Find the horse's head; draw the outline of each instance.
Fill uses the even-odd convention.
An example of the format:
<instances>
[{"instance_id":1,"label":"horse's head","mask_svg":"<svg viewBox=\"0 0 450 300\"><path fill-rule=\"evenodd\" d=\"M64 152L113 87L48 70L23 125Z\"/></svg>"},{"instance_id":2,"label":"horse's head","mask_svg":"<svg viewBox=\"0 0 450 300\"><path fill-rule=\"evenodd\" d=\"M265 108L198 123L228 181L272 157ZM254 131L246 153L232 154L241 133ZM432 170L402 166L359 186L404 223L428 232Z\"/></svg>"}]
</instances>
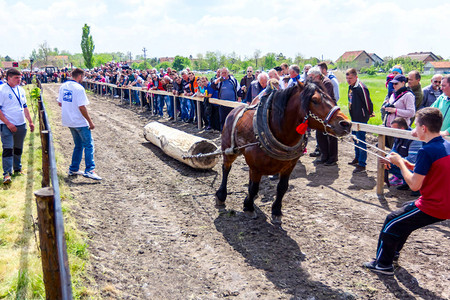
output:
<instances>
[{"instance_id":1,"label":"horse's head","mask_svg":"<svg viewBox=\"0 0 450 300\"><path fill-rule=\"evenodd\" d=\"M300 95L302 102L302 106L303 114L307 114L308 118L309 127L315 129L339 136L343 136L350 133L351 129L351 122L342 112L338 106L336 106L330 96L316 83L309 82L304 85L299 83L302 90Z\"/></svg>"}]
</instances>

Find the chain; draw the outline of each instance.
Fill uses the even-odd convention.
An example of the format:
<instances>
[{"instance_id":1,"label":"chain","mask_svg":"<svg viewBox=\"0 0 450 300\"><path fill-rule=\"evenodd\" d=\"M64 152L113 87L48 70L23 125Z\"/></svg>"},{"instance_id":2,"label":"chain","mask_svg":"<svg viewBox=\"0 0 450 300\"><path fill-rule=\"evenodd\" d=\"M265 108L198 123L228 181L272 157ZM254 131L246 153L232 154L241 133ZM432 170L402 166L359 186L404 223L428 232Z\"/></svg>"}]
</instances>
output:
<instances>
[{"instance_id":1,"label":"chain","mask_svg":"<svg viewBox=\"0 0 450 300\"><path fill-rule=\"evenodd\" d=\"M183 159L200 158L214 156L223 154L226 152L219 149L216 150L216 151L209 153L201 153L194 155L183 155L182 157ZM236 147L232 149L234 153L235 153L240 150L251 146L259 145L261 143L257 142L253 142L255 143L251 143L238 147Z\"/></svg>"}]
</instances>

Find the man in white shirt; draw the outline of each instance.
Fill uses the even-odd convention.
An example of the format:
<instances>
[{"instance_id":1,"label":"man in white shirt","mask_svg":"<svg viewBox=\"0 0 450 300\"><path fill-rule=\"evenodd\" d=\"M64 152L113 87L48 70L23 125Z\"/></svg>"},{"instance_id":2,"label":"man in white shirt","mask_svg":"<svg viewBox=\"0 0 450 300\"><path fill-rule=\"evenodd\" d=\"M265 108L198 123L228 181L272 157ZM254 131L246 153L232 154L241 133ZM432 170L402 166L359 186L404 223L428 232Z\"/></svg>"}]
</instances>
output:
<instances>
[{"instance_id":1,"label":"man in white shirt","mask_svg":"<svg viewBox=\"0 0 450 300\"><path fill-rule=\"evenodd\" d=\"M68 127L71 131L75 145L72 156L72 162L69 168L68 176L72 176L79 175L96 180L103 179L95 173L94 150L94 144L91 131L95 126L89 115L86 107L89 103L84 88L81 84L84 77L84 71L78 68L72 72L72 79L60 86L58 101L62 109L62 125ZM85 172L80 171L79 169L84 149L85 155Z\"/></svg>"},{"instance_id":2,"label":"man in white shirt","mask_svg":"<svg viewBox=\"0 0 450 300\"><path fill-rule=\"evenodd\" d=\"M34 125L27 107L25 91L20 86L22 75L17 69L9 69L6 73L6 77L7 83L0 86L0 128L3 151L2 156L3 178L3 183L7 184L11 183L11 178L14 168L14 175L19 175L23 174L22 170L21 159L23 144L26 134L26 123L25 119L28 120L30 131L34 132Z\"/></svg>"}]
</instances>

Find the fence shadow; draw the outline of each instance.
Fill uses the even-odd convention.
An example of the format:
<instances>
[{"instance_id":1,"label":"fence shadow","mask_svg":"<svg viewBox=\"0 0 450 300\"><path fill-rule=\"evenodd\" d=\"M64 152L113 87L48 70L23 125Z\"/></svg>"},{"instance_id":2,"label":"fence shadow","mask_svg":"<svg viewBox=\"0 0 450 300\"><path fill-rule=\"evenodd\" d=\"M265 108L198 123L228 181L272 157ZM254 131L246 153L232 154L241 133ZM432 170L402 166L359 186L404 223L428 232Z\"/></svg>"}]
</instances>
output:
<instances>
[{"instance_id":1,"label":"fence shadow","mask_svg":"<svg viewBox=\"0 0 450 300\"><path fill-rule=\"evenodd\" d=\"M343 291L334 289L321 282L311 280L309 274L301 267L305 257L296 241L289 237L286 232L280 226L275 226L268 222L266 217L263 212L256 206L256 211L258 215L258 219L250 219L242 213L234 213L234 211L223 211L214 221L215 227L224 237L233 248L245 258L246 263L253 267L263 271L266 277L279 289L290 295L294 298L304 299L317 297L319 294L321 299L341 299L347 296Z\"/></svg>"}]
</instances>

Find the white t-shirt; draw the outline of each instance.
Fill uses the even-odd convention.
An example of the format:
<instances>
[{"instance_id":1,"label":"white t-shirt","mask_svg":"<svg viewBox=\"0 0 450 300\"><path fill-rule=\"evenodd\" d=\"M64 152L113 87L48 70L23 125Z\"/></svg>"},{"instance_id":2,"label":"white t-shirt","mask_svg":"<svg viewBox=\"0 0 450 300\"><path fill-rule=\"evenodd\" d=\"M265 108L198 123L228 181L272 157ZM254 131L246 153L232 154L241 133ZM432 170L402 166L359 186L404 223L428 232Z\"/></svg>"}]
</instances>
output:
<instances>
[{"instance_id":1,"label":"white t-shirt","mask_svg":"<svg viewBox=\"0 0 450 300\"><path fill-rule=\"evenodd\" d=\"M62 111L62 125L68 127L76 128L89 126L88 122L81 113L79 107L84 106L89 104L89 101L87 97L83 86L72 80L70 80L61 85L59 92L59 96L57 101L61 103Z\"/></svg>"},{"instance_id":2,"label":"white t-shirt","mask_svg":"<svg viewBox=\"0 0 450 300\"><path fill-rule=\"evenodd\" d=\"M13 125L17 126L22 125L26 123L24 112L24 108L28 107L27 106L26 101L26 94L24 90L21 86L17 86L12 88L7 84L2 84L0 87L0 109L4 115ZM5 124L5 123L0 120L0 124Z\"/></svg>"}]
</instances>

